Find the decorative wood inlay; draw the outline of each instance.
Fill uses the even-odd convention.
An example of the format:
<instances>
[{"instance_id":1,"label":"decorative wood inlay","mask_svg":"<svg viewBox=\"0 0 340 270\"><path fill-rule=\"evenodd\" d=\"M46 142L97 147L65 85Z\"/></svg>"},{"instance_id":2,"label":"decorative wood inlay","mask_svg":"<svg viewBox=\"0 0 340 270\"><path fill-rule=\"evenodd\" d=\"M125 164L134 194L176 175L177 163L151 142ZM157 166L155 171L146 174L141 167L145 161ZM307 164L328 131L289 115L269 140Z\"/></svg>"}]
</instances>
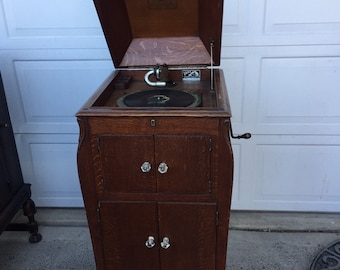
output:
<instances>
[{"instance_id":1,"label":"decorative wood inlay","mask_svg":"<svg viewBox=\"0 0 340 270\"><path fill-rule=\"evenodd\" d=\"M103 177L102 170L100 153L99 148L99 137L95 136L91 136L91 144L92 156L94 172L95 172L95 176L96 188L98 193L102 193L104 190L103 181Z\"/></svg>"},{"instance_id":2,"label":"decorative wood inlay","mask_svg":"<svg viewBox=\"0 0 340 270\"><path fill-rule=\"evenodd\" d=\"M204 45L199 37L192 36L190 37L180 37L158 38L139 38L133 39L122 61L121 66L146 66L159 64L178 65L195 65L210 64L210 56Z\"/></svg>"}]
</instances>

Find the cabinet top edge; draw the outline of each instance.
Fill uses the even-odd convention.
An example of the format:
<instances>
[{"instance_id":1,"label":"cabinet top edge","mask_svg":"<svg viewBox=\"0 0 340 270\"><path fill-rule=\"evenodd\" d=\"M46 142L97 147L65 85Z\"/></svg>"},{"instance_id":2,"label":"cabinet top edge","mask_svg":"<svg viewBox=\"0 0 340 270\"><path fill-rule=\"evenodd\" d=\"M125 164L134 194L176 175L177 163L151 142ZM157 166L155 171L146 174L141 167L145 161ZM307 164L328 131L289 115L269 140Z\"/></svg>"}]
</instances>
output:
<instances>
[{"instance_id":1,"label":"cabinet top edge","mask_svg":"<svg viewBox=\"0 0 340 270\"><path fill-rule=\"evenodd\" d=\"M143 117L185 117L208 118L231 118L232 114L226 110L212 110L214 111L206 110L191 110L193 111L176 109L168 110L159 110L155 111L151 110L139 110L135 109L131 110L127 109L128 110L118 110L107 108L100 108L96 109L92 107L88 109L83 109L77 112L76 115L77 118L92 117Z\"/></svg>"}]
</instances>

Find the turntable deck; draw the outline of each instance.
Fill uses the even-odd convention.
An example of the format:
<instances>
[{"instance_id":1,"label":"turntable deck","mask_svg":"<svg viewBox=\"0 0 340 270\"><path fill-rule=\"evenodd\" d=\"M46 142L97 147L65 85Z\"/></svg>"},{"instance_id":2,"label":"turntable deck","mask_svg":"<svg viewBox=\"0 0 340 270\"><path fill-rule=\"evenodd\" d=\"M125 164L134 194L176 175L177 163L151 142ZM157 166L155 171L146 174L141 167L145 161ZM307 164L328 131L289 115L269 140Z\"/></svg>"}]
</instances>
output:
<instances>
[{"instance_id":1,"label":"turntable deck","mask_svg":"<svg viewBox=\"0 0 340 270\"><path fill-rule=\"evenodd\" d=\"M176 83L176 85L170 88L158 88L147 86L143 79L145 71L127 71L119 71L118 74L112 75L111 80L103 90L91 106L100 107L103 109L107 108L111 111L115 108L126 109L139 107L152 108L152 107L165 109L170 108L186 108L189 110L198 110L207 109L215 111L217 107L228 105L223 102L223 93L219 95L219 91L210 91L209 70L202 70L202 80L198 81L193 81L187 82L183 81L181 77L182 71L174 70L176 71L170 71L170 76ZM163 104L165 106L160 106L161 104L154 104L144 105L138 102L133 105L128 106L121 101L124 97L132 95L137 92L144 91L147 96L161 95L165 95L165 90L170 90L177 94L181 91L187 93L175 98L180 101L185 95L194 97L194 103L189 105L188 107L181 105L181 101L177 104L172 102ZM120 77L131 76L131 81L126 89L119 89L122 87L117 87L116 81L120 81ZM219 77L219 72L216 72L217 80ZM215 83L219 85L218 79Z\"/></svg>"}]
</instances>

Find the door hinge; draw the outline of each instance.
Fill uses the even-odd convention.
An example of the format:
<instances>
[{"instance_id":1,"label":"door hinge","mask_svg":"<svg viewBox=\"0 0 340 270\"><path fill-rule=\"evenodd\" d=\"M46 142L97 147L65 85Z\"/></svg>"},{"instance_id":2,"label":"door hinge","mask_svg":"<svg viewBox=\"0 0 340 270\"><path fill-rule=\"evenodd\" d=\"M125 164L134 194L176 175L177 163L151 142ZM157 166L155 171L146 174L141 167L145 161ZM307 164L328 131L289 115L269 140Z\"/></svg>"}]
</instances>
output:
<instances>
[{"instance_id":1,"label":"door hinge","mask_svg":"<svg viewBox=\"0 0 340 270\"><path fill-rule=\"evenodd\" d=\"M209 138L209 149L208 147L210 153L212 150L212 138Z\"/></svg>"},{"instance_id":2,"label":"door hinge","mask_svg":"<svg viewBox=\"0 0 340 270\"><path fill-rule=\"evenodd\" d=\"M97 149L99 153L100 151L100 137L97 137Z\"/></svg>"},{"instance_id":3,"label":"door hinge","mask_svg":"<svg viewBox=\"0 0 340 270\"><path fill-rule=\"evenodd\" d=\"M216 227L217 226L219 225L219 213L218 210L215 214Z\"/></svg>"},{"instance_id":4,"label":"door hinge","mask_svg":"<svg viewBox=\"0 0 340 270\"><path fill-rule=\"evenodd\" d=\"M96 212L97 210L97 220L99 224L101 221L100 208L97 208Z\"/></svg>"},{"instance_id":5,"label":"door hinge","mask_svg":"<svg viewBox=\"0 0 340 270\"><path fill-rule=\"evenodd\" d=\"M208 192L211 193L212 191L212 182L210 179L208 182Z\"/></svg>"},{"instance_id":6,"label":"door hinge","mask_svg":"<svg viewBox=\"0 0 340 270\"><path fill-rule=\"evenodd\" d=\"M105 190L104 180L102 177L101 182L101 187L103 193Z\"/></svg>"}]
</instances>

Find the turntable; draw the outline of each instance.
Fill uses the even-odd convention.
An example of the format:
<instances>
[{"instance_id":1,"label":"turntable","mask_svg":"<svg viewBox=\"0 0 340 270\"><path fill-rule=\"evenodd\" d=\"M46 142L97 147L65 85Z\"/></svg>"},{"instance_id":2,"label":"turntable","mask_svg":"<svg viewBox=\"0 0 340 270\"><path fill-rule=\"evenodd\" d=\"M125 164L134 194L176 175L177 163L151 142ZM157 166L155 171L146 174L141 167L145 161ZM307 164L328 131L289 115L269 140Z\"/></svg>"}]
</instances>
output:
<instances>
[{"instance_id":1,"label":"turntable","mask_svg":"<svg viewBox=\"0 0 340 270\"><path fill-rule=\"evenodd\" d=\"M181 90L163 89L158 89L154 90L145 90L139 91L125 95L121 97L117 100L117 105L120 107L196 107L200 105L201 101L200 97L196 94L189 92Z\"/></svg>"},{"instance_id":2,"label":"turntable","mask_svg":"<svg viewBox=\"0 0 340 270\"><path fill-rule=\"evenodd\" d=\"M115 68L111 74L77 113L80 130L78 153L78 171L91 234L97 269L148 269L225 270L226 253L233 174L233 160L229 137L231 112L223 72L219 67L220 61L223 0L94 0L95 5Z\"/></svg>"}]
</instances>

